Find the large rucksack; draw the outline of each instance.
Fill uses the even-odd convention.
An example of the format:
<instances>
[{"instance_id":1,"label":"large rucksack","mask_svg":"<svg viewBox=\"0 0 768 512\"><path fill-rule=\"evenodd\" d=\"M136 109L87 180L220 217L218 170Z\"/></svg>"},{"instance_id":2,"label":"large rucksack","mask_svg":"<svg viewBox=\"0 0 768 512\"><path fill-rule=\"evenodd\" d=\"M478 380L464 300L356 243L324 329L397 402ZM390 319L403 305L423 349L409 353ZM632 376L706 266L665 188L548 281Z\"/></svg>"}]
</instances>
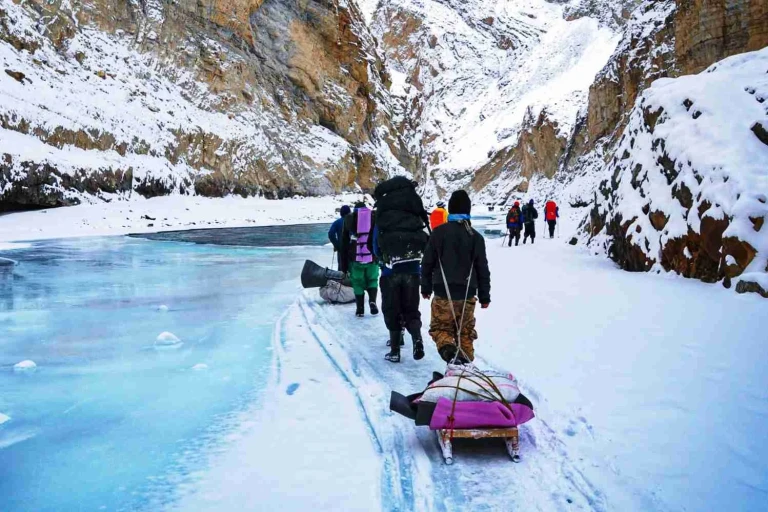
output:
<instances>
[{"instance_id":1,"label":"large rucksack","mask_svg":"<svg viewBox=\"0 0 768 512\"><path fill-rule=\"evenodd\" d=\"M519 209L513 208L508 212L507 219L507 227L513 227L518 226L520 222L520 217L521 213Z\"/></svg>"},{"instance_id":2,"label":"large rucksack","mask_svg":"<svg viewBox=\"0 0 768 512\"><path fill-rule=\"evenodd\" d=\"M386 181L377 186L374 192L374 196L376 200L376 223L378 230L378 245L385 263L393 264L399 261L420 259L428 242L428 235L424 230L428 224L428 216L421 199L416 191L415 184L410 179L400 176Z\"/></svg>"},{"instance_id":3,"label":"large rucksack","mask_svg":"<svg viewBox=\"0 0 768 512\"><path fill-rule=\"evenodd\" d=\"M549 221L557 219L557 207L555 201L548 201L545 206L545 220Z\"/></svg>"}]
</instances>

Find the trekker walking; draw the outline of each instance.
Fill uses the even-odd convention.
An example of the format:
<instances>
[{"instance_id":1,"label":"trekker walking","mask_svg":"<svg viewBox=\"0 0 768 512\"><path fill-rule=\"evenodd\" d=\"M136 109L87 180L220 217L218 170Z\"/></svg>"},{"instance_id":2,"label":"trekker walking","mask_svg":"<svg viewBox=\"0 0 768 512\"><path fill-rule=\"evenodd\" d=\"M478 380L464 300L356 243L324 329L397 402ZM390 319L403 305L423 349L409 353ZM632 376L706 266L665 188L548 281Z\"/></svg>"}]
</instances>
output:
<instances>
[{"instance_id":1,"label":"trekker walking","mask_svg":"<svg viewBox=\"0 0 768 512\"><path fill-rule=\"evenodd\" d=\"M559 215L559 208L554 201L546 201L545 208L545 220L548 225L550 238L554 238L555 229Z\"/></svg>"},{"instance_id":2,"label":"trekker walking","mask_svg":"<svg viewBox=\"0 0 768 512\"><path fill-rule=\"evenodd\" d=\"M429 332L437 347L440 356L447 362L454 361L463 364L474 360L474 341L477 337L474 312L478 298L482 308L487 308L490 303L490 274L486 254L485 239L471 227L471 202L467 192L460 190L453 193L449 201L449 215L447 223L434 230L427 245L422 263L421 291L424 298L429 299L434 291L435 296L431 305L431 319ZM457 346L462 348L457 357Z\"/></svg>"},{"instance_id":3,"label":"trekker walking","mask_svg":"<svg viewBox=\"0 0 768 512\"><path fill-rule=\"evenodd\" d=\"M353 212L344 218L340 249L340 270L349 274L356 301L356 316L363 317L364 313L365 292L368 292L370 313L374 315L378 314L377 299L379 268L375 262L372 250L372 233L375 222L375 214L361 201L356 204Z\"/></svg>"},{"instance_id":4,"label":"trekker walking","mask_svg":"<svg viewBox=\"0 0 768 512\"><path fill-rule=\"evenodd\" d=\"M389 352L384 359L395 363L400 362L400 351L403 344L403 329L408 330L413 342L413 358L418 361L424 357L424 349L421 331L422 324L419 306L420 262L429 237L425 231L428 221L428 216L416 191L415 183L404 177L396 177L377 185L374 194L376 201L376 222L373 235L373 249L382 269L380 284L382 299L382 311L389 334Z\"/></svg>"},{"instance_id":5,"label":"trekker walking","mask_svg":"<svg viewBox=\"0 0 768 512\"><path fill-rule=\"evenodd\" d=\"M335 253L339 252L341 244L341 237L342 235L344 218L352 211L348 205L343 205L339 211L340 217L333 222L328 232L328 238L332 245ZM337 267L340 271L341 265L341 257L338 257Z\"/></svg>"},{"instance_id":6,"label":"trekker walking","mask_svg":"<svg viewBox=\"0 0 768 512\"><path fill-rule=\"evenodd\" d=\"M521 230L523 226L523 220L519 201L516 201L510 209L507 215L506 220L507 227L509 231L509 239L508 246L511 248L513 237L515 241L515 246L518 246L521 234Z\"/></svg>"},{"instance_id":7,"label":"trekker walking","mask_svg":"<svg viewBox=\"0 0 768 512\"><path fill-rule=\"evenodd\" d=\"M438 201L437 206L432 212L429 217L429 221L431 230L435 229L446 222L448 217L448 212L445 208L445 203L442 201Z\"/></svg>"},{"instance_id":8,"label":"trekker walking","mask_svg":"<svg viewBox=\"0 0 768 512\"><path fill-rule=\"evenodd\" d=\"M535 221L538 217L538 213L534 206L534 202L532 198L522 209L521 211L523 219L524 229L523 244L525 244L529 236L533 245L535 238Z\"/></svg>"}]
</instances>

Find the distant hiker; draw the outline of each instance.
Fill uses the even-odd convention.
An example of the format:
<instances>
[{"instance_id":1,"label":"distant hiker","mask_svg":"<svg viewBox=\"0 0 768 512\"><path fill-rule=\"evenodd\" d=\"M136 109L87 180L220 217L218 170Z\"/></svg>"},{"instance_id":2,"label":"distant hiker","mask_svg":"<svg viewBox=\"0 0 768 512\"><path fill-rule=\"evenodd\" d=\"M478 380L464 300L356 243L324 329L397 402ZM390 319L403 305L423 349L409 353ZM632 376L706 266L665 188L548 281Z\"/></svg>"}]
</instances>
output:
<instances>
[{"instance_id":1,"label":"distant hiker","mask_svg":"<svg viewBox=\"0 0 768 512\"><path fill-rule=\"evenodd\" d=\"M343 227L344 217L348 215L352 209L347 205L343 205L339 211L340 217L333 222L328 232L328 238L333 246L334 252L339 252L341 244L341 238ZM339 270L341 267L341 258L339 258L338 265Z\"/></svg>"},{"instance_id":2,"label":"distant hiker","mask_svg":"<svg viewBox=\"0 0 768 512\"><path fill-rule=\"evenodd\" d=\"M534 202L532 198L521 210L524 229L523 243L525 244L529 236L533 245L535 239L535 221L538 217L538 213L534 206Z\"/></svg>"},{"instance_id":3,"label":"distant hiker","mask_svg":"<svg viewBox=\"0 0 768 512\"><path fill-rule=\"evenodd\" d=\"M364 316L365 291L368 293L370 313L374 315L378 314L377 299L379 268L375 262L372 250L372 234L375 223L375 217L372 211L361 201L356 204L353 212L344 218L339 254L341 272L348 272L355 296L356 308L356 316L360 317Z\"/></svg>"},{"instance_id":4,"label":"distant hiker","mask_svg":"<svg viewBox=\"0 0 768 512\"><path fill-rule=\"evenodd\" d=\"M555 229L559 215L559 208L554 201L546 201L545 210L545 219L548 225L550 238L554 238Z\"/></svg>"},{"instance_id":5,"label":"distant hiker","mask_svg":"<svg viewBox=\"0 0 768 512\"><path fill-rule=\"evenodd\" d=\"M513 238L515 241L515 246L517 246L519 242L523 225L523 220L519 201L516 201L509 211L506 218L506 222L509 233L509 241L508 246L511 247Z\"/></svg>"},{"instance_id":6,"label":"distant hiker","mask_svg":"<svg viewBox=\"0 0 768 512\"><path fill-rule=\"evenodd\" d=\"M448 216L448 212L445 208L445 204L442 200L437 203L437 206L430 215L429 219L430 227L433 230L447 221Z\"/></svg>"},{"instance_id":7,"label":"distant hiker","mask_svg":"<svg viewBox=\"0 0 768 512\"><path fill-rule=\"evenodd\" d=\"M422 295L426 300L434 293L431 309L430 335L436 343L439 354L447 362L453 361L455 355L458 363L474 361L474 341L477 337L474 314L478 296L482 309L490 305L490 274L486 254L485 241L481 234L472 228L470 219L471 201L466 191L460 190L453 193L449 201L449 215L447 223L434 230L427 245L422 263L422 274L421 285ZM462 350L457 356L457 341ZM460 332L456 331L460 324Z\"/></svg>"},{"instance_id":8,"label":"distant hiker","mask_svg":"<svg viewBox=\"0 0 768 512\"><path fill-rule=\"evenodd\" d=\"M373 235L373 250L382 268L382 276L380 282L383 315L389 334L389 352L384 358L391 362L400 362L400 351L403 340L403 327L411 334L413 345L413 358L418 361L424 357L424 349L421 331L420 297L419 293L420 263L429 237L425 231L428 221L427 213L412 181L404 177L396 177L377 185L374 194L376 201L376 222Z\"/></svg>"}]
</instances>

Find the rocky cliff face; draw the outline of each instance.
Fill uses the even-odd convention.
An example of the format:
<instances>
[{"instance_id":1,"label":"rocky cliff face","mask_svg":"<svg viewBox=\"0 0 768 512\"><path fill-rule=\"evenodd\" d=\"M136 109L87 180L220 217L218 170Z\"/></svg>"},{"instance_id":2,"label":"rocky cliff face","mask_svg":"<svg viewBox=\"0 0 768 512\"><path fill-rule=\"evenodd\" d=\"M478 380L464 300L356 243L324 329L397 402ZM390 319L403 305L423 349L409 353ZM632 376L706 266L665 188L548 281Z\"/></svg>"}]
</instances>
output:
<instances>
[{"instance_id":1,"label":"rocky cliff face","mask_svg":"<svg viewBox=\"0 0 768 512\"><path fill-rule=\"evenodd\" d=\"M698 71L724 57L768 45L765 39L764 3L746 1L726 2L646 1L633 15L618 49L591 89L585 140L574 167L591 169L599 192L585 192L578 203L594 205L582 224L589 244L602 249L626 270L664 270L710 282L722 281L728 287L737 279L737 291L756 291L765 295L765 244L760 231L765 208L760 207L766 184L759 176L766 167L768 148L757 135L767 120L760 85L765 82L763 66L764 52L730 59L698 75L650 85L658 77L675 77Z\"/></svg>"},{"instance_id":2,"label":"rocky cliff face","mask_svg":"<svg viewBox=\"0 0 768 512\"><path fill-rule=\"evenodd\" d=\"M148 196L178 192L217 196L228 194L282 196L292 194L320 194L371 186L379 177L412 169L409 155L390 121L391 109L385 84L388 79L374 41L354 4L315 1L265 0L228 0L164 2L158 0L18 3L2 0L0 7L0 52L5 73L0 73L0 194L0 209L63 205L98 197L108 199L134 194Z\"/></svg>"},{"instance_id":3,"label":"rocky cliff face","mask_svg":"<svg viewBox=\"0 0 768 512\"><path fill-rule=\"evenodd\" d=\"M488 0L413 2L409 0L395 0L379 4L372 16L372 30L380 42L393 83L391 91L399 106L395 120L424 177L426 196L444 196L447 191L460 187L472 187L479 195L496 200L526 189L532 176L552 176L563 157L567 140L587 102L588 90L594 76L609 58L617 41L614 22L590 16L587 2L550 3L543 0L509 2L502 4Z\"/></svg>"}]
</instances>

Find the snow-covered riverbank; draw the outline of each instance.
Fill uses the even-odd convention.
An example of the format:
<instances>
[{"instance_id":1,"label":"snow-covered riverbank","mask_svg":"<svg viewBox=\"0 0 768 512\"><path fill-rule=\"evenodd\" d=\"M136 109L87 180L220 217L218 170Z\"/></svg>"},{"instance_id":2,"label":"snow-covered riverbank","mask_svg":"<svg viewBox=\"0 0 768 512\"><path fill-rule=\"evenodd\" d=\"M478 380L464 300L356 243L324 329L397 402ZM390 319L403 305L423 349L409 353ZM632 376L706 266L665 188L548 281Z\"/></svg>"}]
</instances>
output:
<instances>
[{"instance_id":1,"label":"snow-covered riverbank","mask_svg":"<svg viewBox=\"0 0 768 512\"><path fill-rule=\"evenodd\" d=\"M343 204L351 204L362 196L353 194L335 196L271 200L260 198L243 198L235 196L214 199L196 196L182 196L178 195L128 201L121 201L7 214L0 216L0 251L19 247L2 242L26 241L58 238L115 235L189 229L275 225L330 222L337 216L336 209Z\"/></svg>"}]
</instances>

